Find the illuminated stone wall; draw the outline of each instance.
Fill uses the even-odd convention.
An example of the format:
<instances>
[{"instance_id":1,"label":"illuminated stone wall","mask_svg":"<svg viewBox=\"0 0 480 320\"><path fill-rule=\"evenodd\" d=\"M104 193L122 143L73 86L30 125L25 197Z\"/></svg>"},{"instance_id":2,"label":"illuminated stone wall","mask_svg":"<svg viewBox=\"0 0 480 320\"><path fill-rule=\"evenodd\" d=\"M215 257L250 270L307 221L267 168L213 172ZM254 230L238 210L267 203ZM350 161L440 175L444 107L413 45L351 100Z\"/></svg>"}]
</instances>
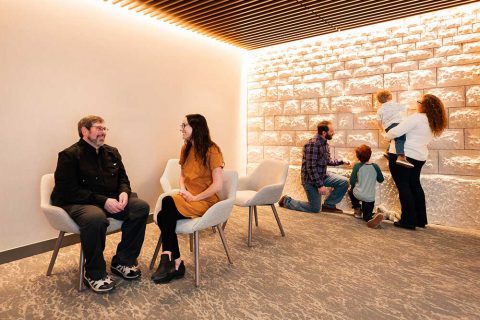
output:
<instances>
[{"instance_id":1,"label":"illuminated stone wall","mask_svg":"<svg viewBox=\"0 0 480 320\"><path fill-rule=\"evenodd\" d=\"M480 211L477 204L480 196L480 3L344 32L251 52L248 79L248 170L264 159L280 159L290 162L290 171L286 192L304 198L299 177L303 144L315 134L317 122L326 119L331 120L337 130L330 147L336 158L348 158L354 162L354 148L365 142L374 150L372 158L388 174L388 165L382 155L388 143L378 129L375 118L377 107L372 95L381 88L392 90L395 101L407 104L413 113L421 94L430 93L442 98L448 110L449 126L443 135L430 143L430 155L423 171L423 181L427 194L427 204L431 222L468 228L480 228ZM386 180L376 200L398 211L398 199L390 179ZM341 206L349 207L345 200Z\"/></svg>"}]
</instances>

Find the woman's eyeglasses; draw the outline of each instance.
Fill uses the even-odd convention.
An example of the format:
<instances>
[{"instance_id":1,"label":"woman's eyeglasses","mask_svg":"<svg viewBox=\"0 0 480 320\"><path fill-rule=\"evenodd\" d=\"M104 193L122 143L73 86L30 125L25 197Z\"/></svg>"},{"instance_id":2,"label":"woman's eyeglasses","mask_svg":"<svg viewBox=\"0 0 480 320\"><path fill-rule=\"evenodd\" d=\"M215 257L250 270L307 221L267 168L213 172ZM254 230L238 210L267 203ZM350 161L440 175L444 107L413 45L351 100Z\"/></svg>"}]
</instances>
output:
<instances>
[{"instance_id":1,"label":"woman's eyeglasses","mask_svg":"<svg viewBox=\"0 0 480 320\"><path fill-rule=\"evenodd\" d=\"M182 123L180 126L180 127L182 130L185 129L186 125L187 126L189 125L185 123Z\"/></svg>"}]
</instances>

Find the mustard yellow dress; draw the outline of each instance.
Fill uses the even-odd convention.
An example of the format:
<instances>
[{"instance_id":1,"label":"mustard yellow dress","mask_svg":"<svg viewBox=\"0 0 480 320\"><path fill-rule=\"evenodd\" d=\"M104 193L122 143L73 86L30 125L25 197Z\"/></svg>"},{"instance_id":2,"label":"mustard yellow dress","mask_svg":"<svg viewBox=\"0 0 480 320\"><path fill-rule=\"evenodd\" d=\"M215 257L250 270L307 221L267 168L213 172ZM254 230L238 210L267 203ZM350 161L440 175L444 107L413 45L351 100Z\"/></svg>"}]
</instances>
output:
<instances>
[{"instance_id":1,"label":"mustard yellow dress","mask_svg":"<svg viewBox=\"0 0 480 320\"><path fill-rule=\"evenodd\" d=\"M186 145L182 146L179 163L181 166L184 179L184 183L186 190L190 192L194 196L199 194L208 188L213 183L212 172L215 168L224 167L223 157L217 146L211 146L207 152L207 166L204 166L201 158L196 155L194 147L192 146L186 159L185 158L185 151ZM172 196L177 210L184 216L190 218L200 217L214 204L219 201L219 196L215 194L207 198L200 201L187 202L179 193Z\"/></svg>"}]
</instances>

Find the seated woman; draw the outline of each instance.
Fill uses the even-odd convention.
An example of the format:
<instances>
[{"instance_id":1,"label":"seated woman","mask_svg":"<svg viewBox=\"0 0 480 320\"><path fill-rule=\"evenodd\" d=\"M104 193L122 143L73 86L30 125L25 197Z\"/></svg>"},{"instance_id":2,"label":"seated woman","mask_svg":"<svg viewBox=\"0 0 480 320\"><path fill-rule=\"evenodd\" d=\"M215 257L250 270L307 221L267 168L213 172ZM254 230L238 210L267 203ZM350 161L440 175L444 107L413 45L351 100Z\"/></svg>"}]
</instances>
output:
<instances>
[{"instance_id":1,"label":"seated woman","mask_svg":"<svg viewBox=\"0 0 480 320\"><path fill-rule=\"evenodd\" d=\"M162 245L163 250L158 268L151 277L155 283L166 283L175 278L182 278L185 273L185 267L180 255L177 237L175 232L177 220L200 217L213 205L220 200L217 194L222 188L224 160L220 148L211 140L208 126L205 118L199 114L191 114L186 116L181 125L182 136L185 142L181 149L180 158L181 172L179 193L162 199L162 208L157 217L158 225L161 231Z\"/></svg>"},{"instance_id":2,"label":"seated woman","mask_svg":"<svg viewBox=\"0 0 480 320\"><path fill-rule=\"evenodd\" d=\"M427 159L428 155L428 145L434 136L440 136L447 126L447 118L445 108L441 100L436 96L429 94L425 94L417 103L418 113L411 115L404 120L397 126L388 131L387 136L390 140L406 133L405 154L408 161L415 166L410 169L401 166L396 162L397 156L394 143L390 143L389 156L389 167L393 179L398 189L401 206L402 215L399 221L394 223L394 226L413 230L417 227L424 228L427 224L427 219L425 199L425 195L420 180L420 176L421 170Z\"/></svg>"}]
</instances>

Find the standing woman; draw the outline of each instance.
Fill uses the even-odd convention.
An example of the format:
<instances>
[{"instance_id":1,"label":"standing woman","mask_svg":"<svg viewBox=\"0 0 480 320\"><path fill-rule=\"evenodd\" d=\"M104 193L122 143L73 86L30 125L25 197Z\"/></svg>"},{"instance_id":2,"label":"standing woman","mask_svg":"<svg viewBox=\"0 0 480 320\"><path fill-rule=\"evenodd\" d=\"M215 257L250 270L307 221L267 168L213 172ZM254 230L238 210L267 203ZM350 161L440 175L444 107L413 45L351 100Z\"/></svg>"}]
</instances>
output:
<instances>
[{"instance_id":1,"label":"standing woman","mask_svg":"<svg viewBox=\"0 0 480 320\"><path fill-rule=\"evenodd\" d=\"M412 115L403 121L396 127L391 129L386 135L391 140L406 133L405 152L407 159L415 166L412 168L406 168L396 164L397 157L394 143L390 143L389 156L389 168L393 179L398 189L401 206L402 215L400 220L394 223L395 226L413 230L417 227L425 228L427 221L425 195L420 182L420 172L428 157L428 145L433 138L440 135L447 126L447 118L445 108L441 100L434 95L426 94L421 100L417 101L418 113Z\"/></svg>"},{"instance_id":2,"label":"standing woman","mask_svg":"<svg viewBox=\"0 0 480 320\"><path fill-rule=\"evenodd\" d=\"M166 283L175 278L182 278L185 273L184 263L181 259L176 232L176 220L201 217L213 205L219 201L218 193L222 188L224 160L220 148L211 140L208 126L205 118L199 114L190 114L185 117L181 125L182 136L185 142L181 150L179 163L181 166L180 187L179 193L162 199L162 208L157 217L158 225L161 231L162 245L163 250L158 268L151 278L156 283Z\"/></svg>"}]
</instances>

